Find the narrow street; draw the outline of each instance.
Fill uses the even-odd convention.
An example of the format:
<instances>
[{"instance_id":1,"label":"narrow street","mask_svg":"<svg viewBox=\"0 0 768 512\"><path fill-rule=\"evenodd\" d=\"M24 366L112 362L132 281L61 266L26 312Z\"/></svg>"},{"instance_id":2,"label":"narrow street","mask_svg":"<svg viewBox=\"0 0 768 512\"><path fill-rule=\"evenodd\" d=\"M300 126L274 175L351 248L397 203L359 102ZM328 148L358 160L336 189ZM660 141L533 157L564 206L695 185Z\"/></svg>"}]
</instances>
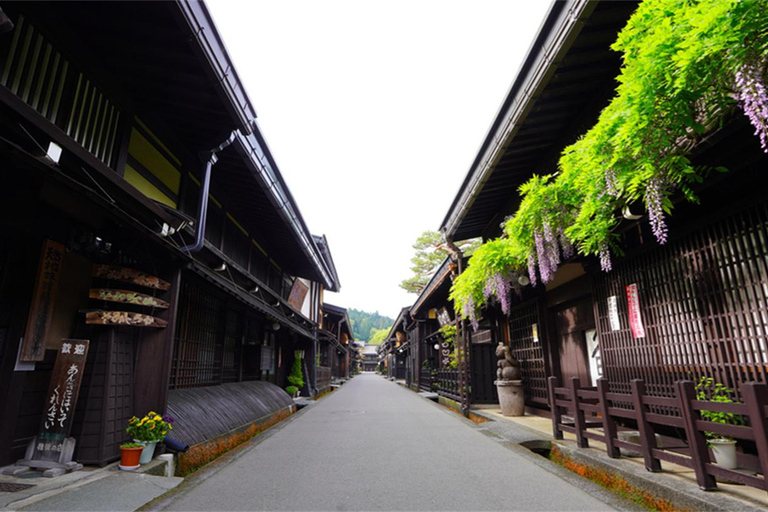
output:
<instances>
[{"instance_id":1,"label":"narrow street","mask_svg":"<svg viewBox=\"0 0 768 512\"><path fill-rule=\"evenodd\" d=\"M221 461L183 484L168 498L155 505L167 510L606 510L609 506L493 441L462 422L460 417L377 375L365 373L354 378L339 390L303 411L265 439L259 440L229 461Z\"/></svg>"}]
</instances>

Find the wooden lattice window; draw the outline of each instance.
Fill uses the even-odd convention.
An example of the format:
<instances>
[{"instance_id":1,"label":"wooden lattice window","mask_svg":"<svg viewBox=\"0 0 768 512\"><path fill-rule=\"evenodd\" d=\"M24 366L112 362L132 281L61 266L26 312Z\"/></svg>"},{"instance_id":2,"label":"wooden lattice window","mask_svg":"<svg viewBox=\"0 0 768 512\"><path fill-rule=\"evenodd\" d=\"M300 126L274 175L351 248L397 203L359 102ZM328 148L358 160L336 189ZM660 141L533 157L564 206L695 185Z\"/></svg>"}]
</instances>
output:
<instances>
[{"instance_id":1,"label":"wooden lattice window","mask_svg":"<svg viewBox=\"0 0 768 512\"><path fill-rule=\"evenodd\" d=\"M211 293L191 280L184 280L180 291L179 306L174 353L171 370L171 388L185 388L218 384L222 382L222 368L223 340L221 334L224 305L223 299Z\"/></svg>"},{"instance_id":2,"label":"wooden lattice window","mask_svg":"<svg viewBox=\"0 0 768 512\"><path fill-rule=\"evenodd\" d=\"M768 205L764 203L721 220L646 253L618 262L611 274L595 273L592 278L605 375L618 390L628 392L630 379L643 378L650 394L672 396L674 381L683 379L698 380L702 375L710 376L734 390L742 383L752 381L767 382L768 361ZM626 285L637 283L646 338L634 338L627 322ZM608 314L608 299L616 295L621 329L612 331Z\"/></svg>"},{"instance_id":3,"label":"wooden lattice window","mask_svg":"<svg viewBox=\"0 0 768 512\"><path fill-rule=\"evenodd\" d=\"M547 404L547 377L545 369L544 354L541 341L534 337L534 325L541 325L539 314L540 309L538 300L533 300L513 308L509 316L509 336L512 355L520 362L526 400L543 404Z\"/></svg>"}]
</instances>

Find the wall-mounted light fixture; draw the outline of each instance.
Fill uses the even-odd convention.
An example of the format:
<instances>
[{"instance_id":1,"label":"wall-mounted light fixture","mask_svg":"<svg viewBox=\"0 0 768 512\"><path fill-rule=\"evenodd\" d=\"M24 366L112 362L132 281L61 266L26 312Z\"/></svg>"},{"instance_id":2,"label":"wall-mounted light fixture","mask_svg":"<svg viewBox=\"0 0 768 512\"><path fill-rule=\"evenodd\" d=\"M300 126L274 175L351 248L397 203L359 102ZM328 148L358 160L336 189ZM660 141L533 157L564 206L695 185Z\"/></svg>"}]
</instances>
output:
<instances>
[{"instance_id":1,"label":"wall-mounted light fixture","mask_svg":"<svg viewBox=\"0 0 768 512\"><path fill-rule=\"evenodd\" d=\"M641 214L636 214L632 212L629 205L625 205L622 210L622 214L625 219L628 220L638 220L642 218L644 216Z\"/></svg>"},{"instance_id":2,"label":"wall-mounted light fixture","mask_svg":"<svg viewBox=\"0 0 768 512\"><path fill-rule=\"evenodd\" d=\"M530 280L528 276L524 275L521 275L518 279L518 284L520 284L520 286L526 286L530 284Z\"/></svg>"},{"instance_id":3,"label":"wall-mounted light fixture","mask_svg":"<svg viewBox=\"0 0 768 512\"><path fill-rule=\"evenodd\" d=\"M440 346L439 343L435 343L433 347L435 350L439 350Z\"/></svg>"},{"instance_id":4,"label":"wall-mounted light fixture","mask_svg":"<svg viewBox=\"0 0 768 512\"><path fill-rule=\"evenodd\" d=\"M47 156L53 163L58 164L62 153L62 148L54 142L50 142L46 154ZM2 27L1 14L0 16L0 27Z\"/></svg>"}]
</instances>

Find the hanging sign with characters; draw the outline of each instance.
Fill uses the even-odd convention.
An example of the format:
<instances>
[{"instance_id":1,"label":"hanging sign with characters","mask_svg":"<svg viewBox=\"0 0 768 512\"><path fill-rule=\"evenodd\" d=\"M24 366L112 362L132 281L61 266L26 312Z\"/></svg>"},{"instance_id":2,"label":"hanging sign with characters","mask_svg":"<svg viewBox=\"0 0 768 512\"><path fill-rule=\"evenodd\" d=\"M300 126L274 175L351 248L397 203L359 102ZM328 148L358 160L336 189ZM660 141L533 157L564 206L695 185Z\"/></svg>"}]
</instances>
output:
<instances>
[{"instance_id":1,"label":"hanging sign with characters","mask_svg":"<svg viewBox=\"0 0 768 512\"><path fill-rule=\"evenodd\" d=\"M626 292L628 305L629 321L631 330L634 338L645 338L645 331L642 319L639 301L638 285L634 283L626 286Z\"/></svg>"},{"instance_id":2,"label":"hanging sign with characters","mask_svg":"<svg viewBox=\"0 0 768 512\"><path fill-rule=\"evenodd\" d=\"M69 436L71 428L79 391L87 356L89 341L85 340L63 339L56 359L46 400L40 431L35 446L34 459L55 461L59 460L65 439Z\"/></svg>"}]
</instances>

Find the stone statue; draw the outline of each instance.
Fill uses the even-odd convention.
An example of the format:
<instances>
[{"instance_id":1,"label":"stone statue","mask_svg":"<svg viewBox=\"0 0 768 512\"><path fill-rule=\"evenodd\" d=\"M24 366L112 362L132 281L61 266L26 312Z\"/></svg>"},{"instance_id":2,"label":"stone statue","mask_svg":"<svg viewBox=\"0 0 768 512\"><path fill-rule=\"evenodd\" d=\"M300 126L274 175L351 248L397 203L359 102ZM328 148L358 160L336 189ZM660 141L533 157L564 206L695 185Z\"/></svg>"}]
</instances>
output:
<instances>
[{"instance_id":1,"label":"stone statue","mask_svg":"<svg viewBox=\"0 0 768 512\"><path fill-rule=\"evenodd\" d=\"M501 412L505 416L523 416L525 413L525 405L520 365L519 361L512 356L510 348L500 341L495 352L497 357L499 357L496 383L497 388Z\"/></svg>"},{"instance_id":2,"label":"stone statue","mask_svg":"<svg viewBox=\"0 0 768 512\"><path fill-rule=\"evenodd\" d=\"M497 364L498 368L497 373L497 380L502 381L519 380L521 375L520 364L518 360L513 357L509 347L500 341L497 347L495 353L499 360Z\"/></svg>"}]
</instances>

